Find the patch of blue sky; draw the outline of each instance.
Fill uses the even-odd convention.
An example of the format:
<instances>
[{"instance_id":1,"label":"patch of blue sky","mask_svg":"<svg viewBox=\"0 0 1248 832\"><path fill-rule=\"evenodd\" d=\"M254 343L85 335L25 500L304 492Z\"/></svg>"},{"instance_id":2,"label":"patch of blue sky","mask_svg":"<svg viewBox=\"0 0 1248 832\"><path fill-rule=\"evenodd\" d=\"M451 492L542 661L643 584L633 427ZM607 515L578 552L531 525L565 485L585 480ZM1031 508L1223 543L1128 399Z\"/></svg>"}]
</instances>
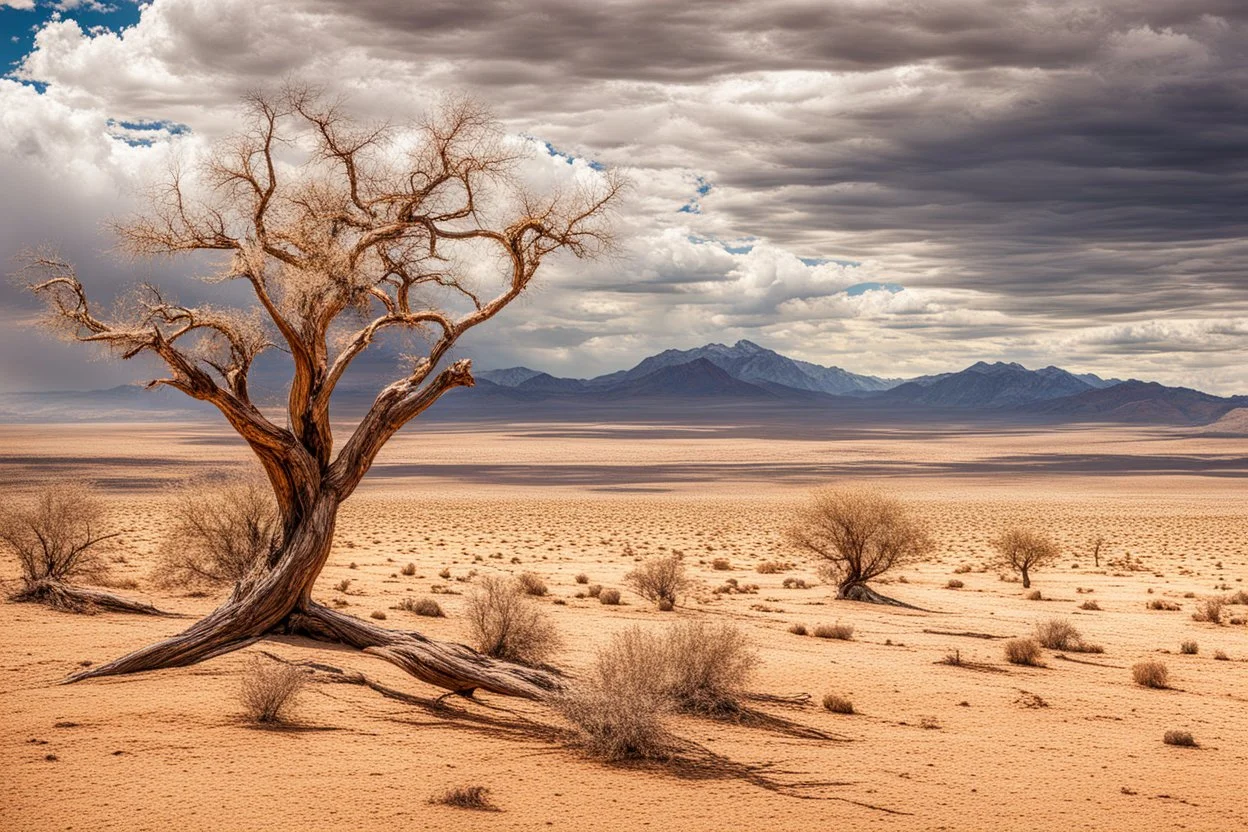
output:
<instances>
[{"instance_id":1,"label":"patch of blue sky","mask_svg":"<svg viewBox=\"0 0 1248 832\"><path fill-rule=\"evenodd\" d=\"M21 9L6 5L0 7L0 73L9 76L33 48L36 32L50 21L72 19L85 31L98 32L104 30L117 32L138 22L142 6L135 0L117 0L86 2L72 9L58 10L55 0L35 0L31 8ZM42 93L46 87L36 82L26 82Z\"/></svg>"},{"instance_id":2,"label":"patch of blue sky","mask_svg":"<svg viewBox=\"0 0 1248 832\"><path fill-rule=\"evenodd\" d=\"M859 296L870 291L886 291L894 294L904 290L904 286L894 283L870 282L865 282L850 286L844 290L845 294L849 296Z\"/></svg>"}]
</instances>

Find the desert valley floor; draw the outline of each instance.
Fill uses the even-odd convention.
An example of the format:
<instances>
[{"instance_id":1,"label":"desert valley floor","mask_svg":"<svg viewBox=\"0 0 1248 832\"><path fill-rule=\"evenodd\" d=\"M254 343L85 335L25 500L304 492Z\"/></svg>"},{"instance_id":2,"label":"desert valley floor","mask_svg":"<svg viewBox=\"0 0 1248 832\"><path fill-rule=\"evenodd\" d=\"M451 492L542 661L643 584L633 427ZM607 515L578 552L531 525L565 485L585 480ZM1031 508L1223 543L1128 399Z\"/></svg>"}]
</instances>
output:
<instances>
[{"instance_id":1,"label":"desert valley floor","mask_svg":"<svg viewBox=\"0 0 1248 832\"><path fill-rule=\"evenodd\" d=\"M292 727L264 731L243 721L236 693L242 668L260 650L362 672L388 687L428 701L441 694L375 657L297 639L273 640L193 667L66 686L57 683L83 663L107 661L191 622L120 614L74 615L31 605L0 604L0 827L6 830L411 829L745 830L874 829L1232 830L1248 828L1248 625L1198 623L1190 617L1199 598L1248 589L1248 440L1174 428L847 428L843 431L587 424L431 425L396 437L341 515L333 554L316 595L362 617L383 611L387 625L454 641L466 638L460 613L470 573L536 571L551 587L544 603L564 639L556 664L574 675L614 633L636 623L651 629L679 619L731 620L746 628L762 658L752 689L773 695L811 694L809 704L757 703L773 719L734 723L679 717L675 731L703 748L701 758L677 766L601 764L551 738L560 720L542 705L483 694L479 702L403 703L356 684L312 684L303 692ZM212 610L215 598L157 591L148 579L172 484L203 481L248 465L245 449L224 430L206 424L0 426L0 488L17 493L56 478L92 481L104 491L124 536L113 579L138 581L126 594L193 617ZM791 511L815 485L867 482L902 495L931 525L939 547L930 562L903 570L879 589L931 612L832 601L828 586L786 590L785 577L816 583L815 565L785 547L780 532ZM635 557L680 549L700 585L674 612L662 613L626 590L621 607L578 597L577 573L616 588ZM1033 578L1045 600L1027 600L1021 586L984 567L990 538L1012 520L1043 525L1066 547L1061 561ZM1065 617L1104 654L1046 654L1043 669L1006 664L1001 639L1029 634L1039 620ZM487 785L502 812L471 812L425 802L451 786ZM1149 657L1169 666L1173 689L1151 690L1133 685L1130 667ZM422 618L394 608L406 597L427 597L436 584L447 618ZM789 626L852 623L851 641L796 636ZM837 716L818 705L828 692L850 697L858 714ZM1192 732L1199 748L1165 746L1161 736L1173 728ZM714 594L728 578L760 586L756 594ZM754 567L766 560L794 561L789 572L760 575ZM1092 561L1091 540L1107 539L1099 568ZM1178 611L1146 610L1151 599L1172 601ZM972 667L941 664L955 650ZM1184 639L1199 643L1196 655L1179 654ZM2 577L16 579L17 564L6 558ZM803 736L802 725L830 736Z\"/></svg>"}]
</instances>

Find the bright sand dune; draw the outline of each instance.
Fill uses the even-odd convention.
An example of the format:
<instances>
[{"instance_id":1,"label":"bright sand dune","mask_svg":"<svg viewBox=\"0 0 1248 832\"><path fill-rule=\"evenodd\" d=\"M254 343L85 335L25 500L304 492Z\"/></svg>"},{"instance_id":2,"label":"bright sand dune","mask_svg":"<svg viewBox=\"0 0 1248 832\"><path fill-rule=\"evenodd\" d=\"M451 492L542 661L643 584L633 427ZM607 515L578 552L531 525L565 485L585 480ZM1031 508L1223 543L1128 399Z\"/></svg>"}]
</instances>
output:
<instances>
[{"instance_id":1,"label":"bright sand dune","mask_svg":"<svg viewBox=\"0 0 1248 832\"><path fill-rule=\"evenodd\" d=\"M438 715L353 685L314 684L302 696L294 729L262 731L245 725L236 696L240 673L259 648L367 673L384 684L425 698L439 694L374 657L297 642L272 642L186 669L65 687L56 683L84 661L101 662L174 631L185 623L111 614L83 617L25 605L0 604L0 829L607 829L702 830L909 829L1224 830L1248 828L1248 627L1193 622L1194 598L1248 587L1247 440L1167 430L1103 429L945 433L927 430L819 432L792 439L776 429L697 430L528 425L514 428L430 428L396 440L341 515L335 553L318 586L318 598L345 600L354 615L386 611L388 624L446 639L464 639L461 595L438 595L449 617L429 620L390 607L477 571L537 571L552 587L546 603L567 644L558 662L575 673L614 632L633 624L656 628L678 618L730 619L746 627L763 656L755 690L815 696L807 707L763 706L769 713L837 735L838 741L803 739L765 728L681 718L675 729L720 757L715 765L677 769L606 766L547 740L541 731L490 726L492 721L558 724L545 707L492 697ZM246 452L222 431L203 426L102 426L0 427L0 485L9 493L55 477L93 480L105 489L125 538L116 577L140 582L130 593L194 616L212 609L213 599L153 592L147 577L169 499L166 485L243 465ZM813 563L773 576L753 571L763 559L793 559L778 533L790 508L815 483L868 481L903 494L932 525L940 546L933 562L901 572L884 590L933 613L831 602L826 587L783 589L786 576L816 581ZM674 613L659 613L628 592L621 608L577 598L576 573L615 587L632 564L624 545L643 555L678 548L705 586ZM1059 565L1035 576L1044 601L1025 600L1020 587L983 568L989 538L1012 519L1042 524L1068 547ZM1051 616L1065 617L1106 652L1064 660L1047 650L1044 669L1006 665L1000 640L951 635L962 631L1017 637ZM471 783L488 786L503 812L481 813L425 804L432 794ZM1147 657L1167 663L1176 689L1158 692L1133 685L1129 666ZM853 642L792 636L789 625L853 623ZM838 717L816 705L826 691L849 696L860 714ZM728 576L759 585L757 595L712 595ZM1161 737L1170 728L1192 731L1200 749L1167 747ZM952 651L993 669L975 670L937 663ZM1100 569L1092 565L1088 543L1099 534L1109 540ZM1154 597L1179 603L1177 613L1144 609ZM962 563L964 589L944 588ZM1185 639L1198 641L1197 655L1178 654ZM732 571L712 571L716 557L729 558ZM1092 598L1102 611L1078 608ZM410 561L417 575L397 574Z\"/></svg>"}]
</instances>

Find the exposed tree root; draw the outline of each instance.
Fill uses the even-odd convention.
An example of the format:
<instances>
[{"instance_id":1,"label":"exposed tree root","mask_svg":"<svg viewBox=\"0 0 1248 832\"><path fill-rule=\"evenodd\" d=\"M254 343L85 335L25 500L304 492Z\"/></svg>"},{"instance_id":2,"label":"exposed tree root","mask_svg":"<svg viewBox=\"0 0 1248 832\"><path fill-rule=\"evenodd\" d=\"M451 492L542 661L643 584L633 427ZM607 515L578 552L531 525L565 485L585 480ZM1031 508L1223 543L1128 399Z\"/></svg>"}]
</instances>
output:
<instances>
[{"instance_id":1,"label":"exposed tree root","mask_svg":"<svg viewBox=\"0 0 1248 832\"><path fill-rule=\"evenodd\" d=\"M989 640L1010 638L1006 636L968 631L949 631L933 629L923 629L923 633L949 636L973 638Z\"/></svg>"},{"instance_id":2,"label":"exposed tree root","mask_svg":"<svg viewBox=\"0 0 1248 832\"><path fill-rule=\"evenodd\" d=\"M864 583L856 583L840 587L836 596L838 600L848 600L892 606L926 612L930 611L890 597L882 595Z\"/></svg>"},{"instance_id":3,"label":"exposed tree root","mask_svg":"<svg viewBox=\"0 0 1248 832\"><path fill-rule=\"evenodd\" d=\"M389 661L420 680L467 697L477 689L530 699L543 699L563 688L559 674L552 669L534 668L487 657L463 645L436 641L417 633L388 630L311 602L273 623L270 607L247 602L250 597L240 602L229 602L182 633L107 663L70 676L66 682L190 665L245 647L267 636L278 634L301 634L322 641L345 644Z\"/></svg>"},{"instance_id":4,"label":"exposed tree root","mask_svg":"<svg viewBox=\"0 0 1248 832\"><path fill-rule=\"evenodd\" d=\"M79 613L90 614L103 610L169 617L181 617L176 614L161 610L149 604L124 598L104 591L76 586L50 579L42 579L34 582L29 581L24 584L23 588L9 597L10 601L21 603L40 603L55 609Z\"/></svg>"}]
</instances>

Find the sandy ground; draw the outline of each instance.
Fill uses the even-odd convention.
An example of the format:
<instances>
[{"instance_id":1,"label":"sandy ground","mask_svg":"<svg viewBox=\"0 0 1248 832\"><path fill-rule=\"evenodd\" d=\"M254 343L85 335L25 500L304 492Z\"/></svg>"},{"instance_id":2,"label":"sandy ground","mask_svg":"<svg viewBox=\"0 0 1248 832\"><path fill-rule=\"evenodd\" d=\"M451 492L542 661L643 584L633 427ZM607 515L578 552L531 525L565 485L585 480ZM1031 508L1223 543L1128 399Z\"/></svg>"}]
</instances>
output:
<instances>
[{"instance_id":1,"label":"sandy ground","mask_svg":"<svg viewBox=\"0 0 1248 832\"><path fill-rule=\"evenodd\" d=\"M57 683L85 661L100 662L180 629L184 622L110 614L82 617L28 605L0 604L0 829L507 829L806 830L848 827L879 829L1226 830L1248 828L1248 627L1193 622L1196 597L1248 588L1248 441L1171 430L1107 429L956 431L880 429L786 436L782 429L535 425L454 429L445 425L406 434L393 443L341 516L334 554L318 585L318 596L360 616L385 611L388 624L461 641L463 595L439 594L448 617L428 620L390 607L440 586L463 592L469 572L538 572L552 588L544 603L567 643L557 663L575 672L611 634L633 624L656 629L676 619L732 620L747 629L763 659L753 688L772 694L811 693L810 706L762 706L776 716L832 733L836 740L808 740L765 728L681 717L674 729L716 755L714 765L671 768L604 765L549 740L540 728L559 721L542 706L489 696L440 716L351 685L312 684L300 698L293 727L263 731L244 722L237 696L240 674L258 649L360 671L419 697L439 694L376 658L296 640L273 641L190 668L68 686ZM0 494L20 493L50 478L83 479L100 485L124 534L114 576L140 583L125 593L189 615L207 613L215 600L155 591L148 578L172 484L210 479L246 465L246 451L223 431L203 425L0 427ZM815 567L784 548L779 532L792 508L814 484L867 481L901 493L931 524L940 547L932 562L904 570L880 589L932 613L831 601L827 587L784 589L786 576L816 582ZM702 586L675 613L659 613L629 592L620 608L578 598L577 573L614 587L633 564L625 544L640 556L680 549ZM992 535L1013 520L1043 524L1067 547L1060 563L1034 577L1046 600L1027 601L1020 586L983 567ZM1106 652L1060 657L1046 650L1045 669L1006 664L1000 640L954 635L966 631L1013 638L1051 617L1064 617ZM483 813L426 804L451 786L488 786L501 812ZM1129 667L1147 657L1167 663L1175 689L1158 692L1133 685ZM852 623L852 642L792 636L790 624ZM859 714L840 717L816 705L827 691L849 696ZM1186 750L1161 743L1167 729L1191 730L1201 747ZM760 585L757 594L713 595L728 577ZM793 571L763 576L753 567L774 559L798 561ZM1108 541L1099 569L1091 561L1090 541L1102 534ZM952 651L990 670L937 663ZM1179 603L1176 613L1145 609L1154 597ZM1178 654L1185 638L1199 642L1197 655ZM712 570L712 558L728 558L731 571ZM10 579L17 565L6 557L0 569Z\"/></svg>"}]
</instances>

